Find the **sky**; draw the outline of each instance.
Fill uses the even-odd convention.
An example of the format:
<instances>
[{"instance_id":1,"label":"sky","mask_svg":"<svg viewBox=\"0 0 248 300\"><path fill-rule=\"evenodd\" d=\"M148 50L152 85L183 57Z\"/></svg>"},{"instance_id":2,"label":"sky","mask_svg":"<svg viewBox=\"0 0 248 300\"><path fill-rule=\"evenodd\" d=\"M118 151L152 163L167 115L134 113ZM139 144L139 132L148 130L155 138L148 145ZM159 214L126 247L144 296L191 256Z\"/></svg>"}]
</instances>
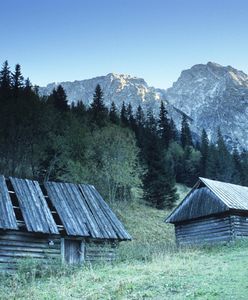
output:
<instances>
[{"instance_id":1,"label":"sky","mask_svg":"<svg viewBox=\"0 0 248 300\"><path fill-rule=\"evenodd\" d=\"M7 60L13 69L16 63L21 63L23 75L30 78L33 84L43 86L51 82L70 81L86 79L107 74L111 72L131 75L144 78L149 85L161 88L168 88L179 77L182 70L187 69L196 64L212 61L224 65L229 65L248 73L248 0L115 0L0 0L0 64Z\"/></svg>"}]
</instances>

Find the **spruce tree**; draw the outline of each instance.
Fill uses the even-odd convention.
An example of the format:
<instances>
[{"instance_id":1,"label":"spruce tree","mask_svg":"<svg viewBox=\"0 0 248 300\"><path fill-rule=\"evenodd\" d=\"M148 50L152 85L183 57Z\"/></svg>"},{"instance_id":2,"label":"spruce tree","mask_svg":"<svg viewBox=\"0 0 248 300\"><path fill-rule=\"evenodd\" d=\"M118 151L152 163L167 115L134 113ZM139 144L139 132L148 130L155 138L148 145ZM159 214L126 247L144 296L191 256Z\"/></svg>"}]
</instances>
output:
<instances>
[{"instance_id":1,"label":"spruce tree","mask_svg":"<svg viewBox=\"0 0 248 300\"><path fill-rule=\"evenodd\" d=\"M178 141L179 137L178 136L178 131L175 124L174 120L171 118L170 120L170 124L169 124L171 132L171 141Z\"/></svg>"},{"instance_id":2,"label":"spruce tree","mask_svg":"<svg viewBox=\"0 0 248 300\"><path fill-rule=\"evenodd\" d=\"M11 86L11 72L8 63L8 61L5 61L0 72L0 96L6 97L7 95L10 96L9 93Z\"/></svg>"},{"instance_id":3,"label":"spruce tree","mask_svg":"<svg viewBox=\"0 0 248 300\"><path fill-rule=\"evenodd\" d=\"M192 137L190 129L188 122L187 116L184 113L182 117L181 130L181 143L183 148L185 148L187 146L193 146Z\"/></svg>"},{"instance_id":4,"label":"spruce tree","mask_svg":"<svg viewBox=\"0 0 248 300\"><path fill-rule=\"evenodd\" d=\"M120 115L120 119L123 126L128 126L128 122L127 109L124 101L123 101Z\"/></svg>"},{"instance_id":5,"label":"spruce tree","mask_svg":"<svg viewBox=\"0 0 248 300\"><path fill-rule=\"evenodd\" d=\"M140 154L142 160L144 156L144 154L143 156L144 146L146 141L145 134L145 116L142 107L139 105L136 112L135 121L135 132L138 146L139 146L141 150Z\"/></svg>"},{"instance_id":6,"label":"spruce tree","mask_svg":"<svg viewBox=\"0 0 248 300\"><path fill-rule=\"evenodd\" d=\"M172 139L172 134L170 125L170 121L168 117L168 113L166 109L165 108L163 101L161 101L159 117L158 126L159 124L159 134L161 138L162 145L168 148L169 144Z\"/></svg>"},{"instance_id":7,"label":"spruce tree","mask_svg":"<svg viewBox=\"0 0 248 300\"><path fill-rule=\"evenodd\" d=\"M15 67L15 71L16 72L12 73L12 85L15 98L17 95L18 97L19 91L23 86L23 83L24 79L21 72L21 66L18 64L17 63Z\"/></svg>"},{"instance_id":8,"label":"spruce tree","mask_svg":"<svg viewBox=\"0 0 248 300\"><path fill-rule=\"evenodd\" d=\"M137 109L136 114L135 121L136 119L136 125L139 127L144 127L145 121L145 116L142 108L140 104Z\"/></svg>"},{"instance_id":9,"label":"spruce tree","mask_svg":"<svg viewBox=\"0 0 248 300\"><path fill-rule=\"evenodd\" d=\"M201 156L200 167L200 174L202 177L206 177L206 172L208 159L209 151L209 142L207 134L204 128L202 131L200 147Z\"/></svg>"},{"instance_id":10,"label":"spruce tree","mask_svg":"<svg viewBox=\"0 0 248 300\"><path fill-rule=\"evenodd\" d=\"M67 97L66 93L64 89L60 84L57 88L58 89L54 89L52 95L53 100L53 104L56 109L61 112L65 112L68 111L69 107L68 104Z\"/></svg>"},{"instance_id":11,"label":"spruce tree","mask_svg":"<svg viewBox=\"0 0 248 300\"><path fill-rule=\"evenodd\" d=\"M232 182L233 183L238 184L242 184L244 180L243 166L242 165L241 157L237 149L237 147L235 147L232 154L233 167Z\"/></svg>"},{"instance_id":12,"label":"spruce tree","mask_svg":"<svg viewBox=\"0 0 248 300\"><path fill-rule=\"evenodd\" d=\"M112 102L111 105L109 113L109 117L110 121L114 124L119 124L119 117L118 115L116 106L114 102Z\"/></svg>"},{"instance_id":13,"label":"spruce tree","mask_svg":"<svg viewBox=\"0 0 248 300\"><path fill-rule=\"evenodd\" d=\"M218 179L217 176L217 172L218 156L218 152L216 146L212 143L211 143L208 148L208 153L206 167L205 173L205 177L209 178L215 180L213 179Z\"/></svg>"},{"instance_id":14,"label":"spruce tree","mask_svg":"<svg viewBox=\"0 0 248 300\"><path fill-rule=\"evenodd\" d=\"M92 121L101 127L101 126L105 125L108 113L108 110L104 104L103 96L103 92L100 85L98 84L97 83L93 97L93 102L91 103L90 112L92 117Z\"/></svg>"},{"instance_id":15,"label":"spruce tree","mask_svg":"<svg viewBox=\"0 0 248 300\"><path fill-rule=\"evenodd\" d=\"M217 152L218 156L217 157L216 170L217 174L216 175L218 180L223 181L230 182L232 177L232 174L233 162L231 158L231 156L228 150L221 132L220 128L218 129L217 148Z\"/></svg>"},{"instance_id":16,"label":"spruce tree","mask_svg":"<svg viewBox=\"0 0 248 300\"><path fill-rule=\"evenodd\" d=\"M127 116L129 124L129 125L133 130L135 127L135 120L133 115L133 111L131 103L129 103L127 109Z\"/></svg>"},{"instance_id":17,"label":"spruce tree","mask_svg":"<svg viewBox=\"0 0 248 300\"><path fill-rule=\"evenodd\" d=\"M146 201L155 207L161 209L167 207L172 207L177 198L175 186L175 178L172 165L172 160L170 156L167 156L161 146L160 140L157 133L157 123L151 111L148 111L145 129L145 137L146 135L144 156L147 168L147 171L144 177L143 183L144 189L144 194Z\"/></svg>"}]
</instances>

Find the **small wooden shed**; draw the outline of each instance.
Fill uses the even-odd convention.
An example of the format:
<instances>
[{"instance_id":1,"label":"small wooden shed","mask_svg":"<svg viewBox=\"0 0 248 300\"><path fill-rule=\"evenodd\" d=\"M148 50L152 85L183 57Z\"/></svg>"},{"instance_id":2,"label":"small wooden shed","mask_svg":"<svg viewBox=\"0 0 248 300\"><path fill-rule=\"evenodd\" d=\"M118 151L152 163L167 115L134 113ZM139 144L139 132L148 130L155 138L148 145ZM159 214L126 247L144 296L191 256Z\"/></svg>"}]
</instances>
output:
<instances>
[{"instance_id":1,"label":"small wooden shed","mask_svg":"<svg viewBox=\"0 0 248 300\"><path fill-rule=\"evenodd\" d=\"M198 178L200 179L184 199L166 219L166 223L171 223L175 225L175 230L176 240L178 245L204 243L213 243L233 240L239 238L248 237L248 187L241 186L223 182L202 178Z\"/></svg>"},{"instance_id":2,"label":"small wooden shed","mask_svg":"<svg viewBox=\"0 0 248 300\"><path fill-rule=\"evenodd\" d=\"M18 259L27 257L44 260L52 258L57 258L70 264L80 264L86 261L111 260L115 260L115 250L118 243L125 240L130 240L131 237L122 224L95 188L91 185L56 182L46 182L43 186L36 181L24 179L19 179L11 177L7 179L0 174L0 270L10 270L15 268Z\"/></svg>"}]
</instances>

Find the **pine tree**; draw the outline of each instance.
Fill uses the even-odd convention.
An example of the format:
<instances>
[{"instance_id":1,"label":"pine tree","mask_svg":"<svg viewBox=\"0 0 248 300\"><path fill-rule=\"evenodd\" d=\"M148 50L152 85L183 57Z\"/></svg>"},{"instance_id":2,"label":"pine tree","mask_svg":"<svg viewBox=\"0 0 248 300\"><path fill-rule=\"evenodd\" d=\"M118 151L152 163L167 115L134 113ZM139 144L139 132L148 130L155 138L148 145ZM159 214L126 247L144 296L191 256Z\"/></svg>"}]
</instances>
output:
<instances>
[{"instance_id":1,"label":"pine tree","mask_svg":"<svg viewBox=\"0 0 248 300\"><path fill-rule=\"evenodd\" d=\"M145 200L153 206L160 209L167 207L172 207L177 198L175 186L175 176L173 170L172 158L165 153L161 146L160 140L157 133L157 123L151 111L147 111L147 118L145 128L144 156L147 168L147 172L145 176L143 181Z\"/></svg>"},{"instance_id":2,"label":"pine tree","mask_svg":"<svg viewBox=\"0 0 248 300\"><path fill-rule=\"evenodd\" d=\"M205 177L212 179L218 179L217 176L217 172L218 156L218 152L216 147L212 142L209 146L208 150L208 154L206 166Z\"/></svg>"},{"instance_id":3,"label":"pine tree","mask_svg":"<svg viewBox=\"0 0 248 300\"><path fill-rule=\"evenodd\" d=\"M231 157L231 156L226 146L223 136L222 136L220 128L218 129L217 148L217 155L216 170L217 174L216 175L218 180L227 182L231 182L232 174L233 163Z\"/></svg>"},{"instance_id":4,"label":"pine tree","mask_svg":"<svg viewBox=\"0 0 248 300\"><path fill-rule=\"evenodd\" d=\"M15 98L16 97L17 97L21 88L23 87L23 83L24 79L21 72L21 66L18 64L17 63L15 67L15 71L16 72L12 73L12 84Z\"/></svg>"},{"instance_id":5,"label":"pine tree","mask_svg":"<svg viewBox=\"0 0 248 300\"><path fill-rule=\"evenodd\" d=\"M53 104L56 109L61 112L65 112L69 110L69 109L66 92L65 92L64 88L60 85L56 88L58 89L54 89L52 94L53 100Z\"/></svg>"},{"instance_id":6,"label":"pine tree","mask_svg":"<svg viewBox=\"0 0 248 300\"><path fill-rule=\"evenodd\" d=\"M127 116L129 124L129 125L133 130L135 127L135 120L133 115L133 111L131 103L129 103L127 109Z\"/></svg>"},{"instance_id":7,"label":"pine tree","mask_svg":"<svg viewBox=\"0 0 248 300\"><path fill-rule=\"evenodd\" d=\"M170 121L171 138L171 141L178 141L179 137L178 136L178 131L175 124L174 120L171 118Z\"/></svg>"},{"instance_id":8,"label":"pine tree","mask_svg":"<svg viewBox=\"0 0 248 300\"><path fill-rule=\"evenodd\" d=\"M200 147L201 156L200 167L200 174L202 177L206 177L206 172L208 159L209 151L209 142L207 134L204 128L202 131Z\"/></svg>"},{"instance_id":9,"label":"pine tree","mask_svg":"<svg viewBox=\"0 0 248 300\"><path fill-rule=\"evenodd\" d=\"M187 146L193 146L192 137L190 129L188 122L187 117L184 113L182 117L181 130L181 143L183 148L185 148Z\"/></svg>"},{"instance_id":10,"label":"pine tree","mask_svg":"<svg viewBox=\"0 0 248 300\"><path fill-rule=\"evenodd\" d=\"M8 63L8 61L5 61L0 72L0 97L2 94L3 98L5 96L7 96L7 93L8 95L11 87L11 72Z\"/></svg>"},{"instance_id":11,"label":"pine tree","mask_svg":"<svg viewBox=\"0 0 248 300\"><path fill-rule=\"evenodd\" d=\"M243 150L240 155L241 162L242 166L242 171L241 184L245 186L248 186L248 175L247 177L248 171L248 154L247 150Z\"/></svg>"},{"instance_id":12,"label":"pine tree","mask_svg":"<svg viewBox=\"0 0 248 300\"><path fill-rule=\"evenodd\" d=\"M109 113L109 117L110 121L114 124L119 124L119 117L118 115L116 106L114 102L112 102L111 105Z\"/></svg>"},{"instance_id":13,"label":"pine tree","mask_svg":"<svg viewBox=\"0 0 248 300\"><path fill-rule=\"evenodd\" d=\"M141 150L140 155L141 159L143 159L143 154L145 143L146 138L145 137L145 116L142 107L139 105L136 112L135 119L135 126L134 130L136 135L137 143Z\"/></svg>"},{"instance_id":14,"label":"pine tree","mask_svg":"<svg viewBox=\"0 0 248 300\"><path fill-rule=\"evenodd\" d=\"M136 119L136 125L139 127L144 127L145 121L145 117L142 107L139 105L136 112L136 116L135 121Z\"/></svg>"},{"instance_id":15,"label":"pine tree","mask_svg":"<svg viewBox=\"0 0 248 300\"><path fill-rule=\"evenodd\" d=\"M123 126L128 126L128 119L126 106L124 101L122 104L122 106L120 116L121 122Z\"/></svg>"},{"instance_id":16,"label":"pine tree","mask_svg":"<svg viewBox=\"0 0 248 300\"><path fill-rule=\"evenodd\" d=\"M172 134L170 125L170 121L168 117L168 113L166 109L165 108L163 101L161 101L159 117L158 126L159 124L159 132L158 130L161 139L162 145L168 148L169 144L172 139Z\"/></svg>"},{"instance_id":17,"label":"pine tree","mask_svg":"<svg viewBox=\"0 0 248 300\"><path fill-rule=\"evenodd\" d=\"M91 103L90 112L92 117L92 121L101 127L101 126L105 125L108 113L108 110L104 104L103 96L103 92L100 85L98 84L97 83L93 97L93 102Z\"/></svg>"},{"instance_id":18,"label":"pine tree","mask_svg":"<svg viewBox=\"0 0 248 300\"><path fill-rule=\"evenodd\" d=\"M232 156L233 166L232 183L238 184L242 184L244 180L243 168L242 164L241 157L236 147L235 147L233 151Z\"/></svg>"}]
</instances>

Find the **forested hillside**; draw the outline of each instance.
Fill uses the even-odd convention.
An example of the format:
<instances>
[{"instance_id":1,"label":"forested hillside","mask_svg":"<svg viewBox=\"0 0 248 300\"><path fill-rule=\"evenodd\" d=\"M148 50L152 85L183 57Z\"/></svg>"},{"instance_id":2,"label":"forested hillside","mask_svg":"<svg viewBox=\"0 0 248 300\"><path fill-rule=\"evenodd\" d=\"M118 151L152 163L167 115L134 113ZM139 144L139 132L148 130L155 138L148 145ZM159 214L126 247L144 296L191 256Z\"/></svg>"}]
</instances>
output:
<instances>
[{"instance_id":1,"label":"forested hillside","mask_svg":"<svg viewBox=\"0 0 248 300\"><path fill-rule=\"evenodd\" d=\"M169 117L163 102L161 102L159 118L155 118L149 111L145 114L139 105L137 111L133 111L131 104L126 105L124 101L120 112L113 102L109 111L105 106L104 97L101 87L97 84L91 105L87 108L81 101L76 105L69 106L66 94L62 86L58 86L49 96L39 96L37 87L33 86L29 79L24 79L21 72L21 67L17 64L12 72L6 60L0 72L0 173L10 176L33 178L41 181L50 180L62 180L72 182L85 182L94 184L108 201L128 201L139 198L145 199L148 204L160 209L173 206L177 198L175 183L182 183L192 187L198 176L202 176L239 184L248 185L248 155L245 150L241 153L234 149L232 153L228 151L219 128L217 144L213 144L209 142L206 132L202 130L201 141L193 140L187 116L183 114L179 132L173 120Z\"/></svg>"}]
</instances>

